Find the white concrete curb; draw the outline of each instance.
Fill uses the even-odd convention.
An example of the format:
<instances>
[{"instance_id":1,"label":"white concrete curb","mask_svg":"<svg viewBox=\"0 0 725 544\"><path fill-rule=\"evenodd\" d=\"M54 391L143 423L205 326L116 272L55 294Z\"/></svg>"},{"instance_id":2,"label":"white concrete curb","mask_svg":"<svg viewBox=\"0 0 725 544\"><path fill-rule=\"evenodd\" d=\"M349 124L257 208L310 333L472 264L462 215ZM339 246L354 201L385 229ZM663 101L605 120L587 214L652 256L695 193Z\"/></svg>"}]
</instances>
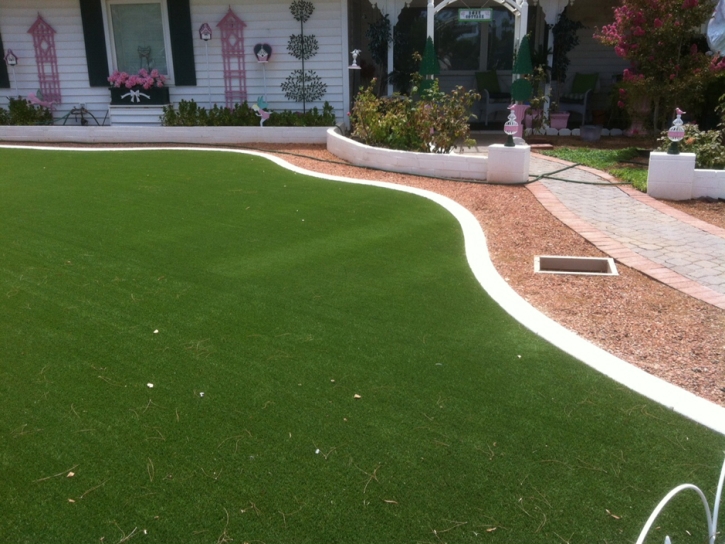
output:
<instances>
[{"instance_id":1,"label":"white concrete curb","mask_svg":"<svg viewBox=\"0 0 725 544\"><path fill-rule=\"evenodd\" d=\"M484 233L479 223L472 213L456 202L444 196L425 190L382 182L360 180L317 173L295 166L280 158L263 153L242 150L191 148L74 148L0 145L0 148L23 148L28 149L82 151L180 150L242 153L264 157L281 166L298 173L328 180L366 185L396 190L422 196L444 207L459 221L463 229L467 260L476 278L487 293L506 311L526 327L559 348L605 375L650 399L725 436L725 408L697 396L650 374L605 351L560 325L537 310L516 293L497 272L490 258Z\"/></svg>"},{"instance_id":2,"label":"white concrete curb","mask_svg":"<svg viewBox=\"0 0 725 544\"><path fill-rule=\"evenodd\" d=\"M84 126L0 126L0 141L13 142L78 143L122 143L127 144L154 143L205 144L225 145L258 143L299 144L326 144L328 127L180 127Z\"/></svg>"}]
</instances>

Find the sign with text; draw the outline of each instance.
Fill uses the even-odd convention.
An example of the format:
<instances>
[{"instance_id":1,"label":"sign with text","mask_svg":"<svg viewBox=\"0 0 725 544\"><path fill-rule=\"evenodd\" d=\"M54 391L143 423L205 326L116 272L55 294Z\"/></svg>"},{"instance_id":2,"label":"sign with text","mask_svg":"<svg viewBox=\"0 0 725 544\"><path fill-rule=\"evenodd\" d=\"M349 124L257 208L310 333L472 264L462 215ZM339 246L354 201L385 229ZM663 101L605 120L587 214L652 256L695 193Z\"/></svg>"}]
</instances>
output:
<instances>
[{"instance_id":1,"label":"sign with text","mask_svg":"<svg viewBox=\"0 0 725 544\"><path fill-rule=\"evenodd\" d=\"M459 21L484 22L490 22L492 19L492 8L480 9L471 9L468 8L464 9L458 9L458 17Z\"/></svg>"}]
</instances>

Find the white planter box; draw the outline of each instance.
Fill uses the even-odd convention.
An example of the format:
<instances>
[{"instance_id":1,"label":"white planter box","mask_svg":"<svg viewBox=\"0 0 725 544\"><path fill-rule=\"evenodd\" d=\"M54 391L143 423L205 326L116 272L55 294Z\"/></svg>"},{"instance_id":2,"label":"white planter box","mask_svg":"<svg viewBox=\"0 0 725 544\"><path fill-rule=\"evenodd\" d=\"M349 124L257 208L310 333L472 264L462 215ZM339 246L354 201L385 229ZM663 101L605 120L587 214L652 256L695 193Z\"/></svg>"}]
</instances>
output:
<instances>
[{"instance_id":1,"label":"white planter box","mask_svg":"<svg viewBox=\"0 0 725 544\"><path fill-rule=\"evenodd\" d=\"M332 128L327 131L327 148L332 154L357 166L371 167L395 172L447 178L481 180L487 180L488 159L482 156L447 154L419 153L378 148L365 145L343 136L337 128Z\"/></svg>"},{"instance_id":2,"label":"white planter box","mask_svg":"<svg viewBox=\"0 0 725 544\"><path fill-rule=\"evenodd\" d=\"M663 152L652 152L650 156L650 162L648 176L648 195L655 198L671 200L687 200L705 197L725 199L725 171L715 170L695 169L695 163L696 155L692 153L683 153L676 155L669 155Z\"/></svg>"}]
</instances>

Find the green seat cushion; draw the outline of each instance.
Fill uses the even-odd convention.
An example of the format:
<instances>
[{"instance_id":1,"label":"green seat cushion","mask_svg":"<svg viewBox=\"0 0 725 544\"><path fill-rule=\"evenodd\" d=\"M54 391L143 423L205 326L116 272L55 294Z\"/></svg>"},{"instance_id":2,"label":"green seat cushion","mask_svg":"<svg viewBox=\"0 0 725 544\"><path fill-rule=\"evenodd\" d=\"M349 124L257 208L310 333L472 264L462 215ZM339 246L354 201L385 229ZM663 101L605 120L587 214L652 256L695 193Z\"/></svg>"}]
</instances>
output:
<instances>
[{"instance_id":1,"label":"green seat cushion","mask_svg":"<svg viewBox=\"0 0 725 544\"><path fill-rule=\"evenodd\" d=\"M501 91L498 78L496 71L488 71L484 72L475 72L477 87L479 91L484 90L484 89L489 91L489 93L500 93Z\"/></svg>"},{"instance_id":2,"label":"green seat cushion","mask_svg":"<svg viewBox=\"0 0 725 544\"><path fill-rule=\"evenodd\" d=\"M599 73L576 73L571 88L571 94L583 94L590 90L594 91L598 82L599 77Z\"/></svg>"},{"instance_id":3,"label":"green seat cushion","mask_svg":"<svg viewBox=\"0 0 725 544\"><path fill-rule=\"evenodd\" d=\"M585 96L585 93L567 93L569 94L562 95L559 102L564 103L583 104Z\"/></svg>"}]
</instances>

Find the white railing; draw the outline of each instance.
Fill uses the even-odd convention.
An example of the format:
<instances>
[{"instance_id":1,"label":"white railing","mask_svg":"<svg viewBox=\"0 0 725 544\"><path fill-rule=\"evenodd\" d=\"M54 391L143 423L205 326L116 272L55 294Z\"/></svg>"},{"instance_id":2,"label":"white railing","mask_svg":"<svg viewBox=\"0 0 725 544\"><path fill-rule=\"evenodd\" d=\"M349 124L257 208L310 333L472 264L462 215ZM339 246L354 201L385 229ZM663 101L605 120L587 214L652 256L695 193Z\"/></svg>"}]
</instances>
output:
<instances>
[{"instance_id":1,"label":"white railing","mask_svg":"<svg viewBox=\"0 0 725 544\"><path fill-rule=\"evenodd\" d=\"M690 489L695 491L699 496L704 506L706 515L708 532L708 544L715 544L717 533L717 525L719 510L725 478L725 462L721 471L712 512L711 511L706 497L700 488L692 484L683 484L671 490L660 502L650 516L635 544L643 544L644 541L651 527L659 514L669 501L675 496L682 491ZM671 544L671 540L669 536L665 536L665 544Z\"/></svg>"}]
</instances>

